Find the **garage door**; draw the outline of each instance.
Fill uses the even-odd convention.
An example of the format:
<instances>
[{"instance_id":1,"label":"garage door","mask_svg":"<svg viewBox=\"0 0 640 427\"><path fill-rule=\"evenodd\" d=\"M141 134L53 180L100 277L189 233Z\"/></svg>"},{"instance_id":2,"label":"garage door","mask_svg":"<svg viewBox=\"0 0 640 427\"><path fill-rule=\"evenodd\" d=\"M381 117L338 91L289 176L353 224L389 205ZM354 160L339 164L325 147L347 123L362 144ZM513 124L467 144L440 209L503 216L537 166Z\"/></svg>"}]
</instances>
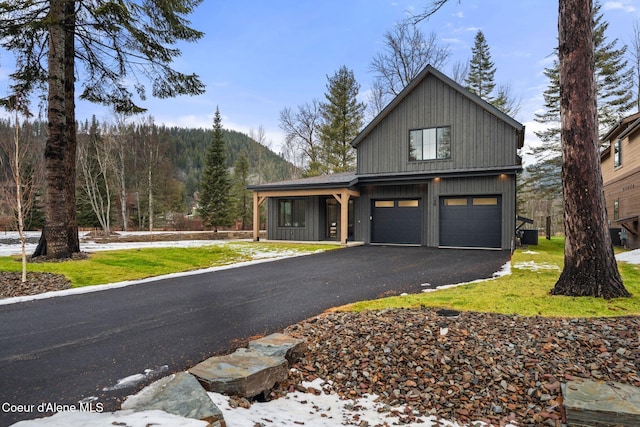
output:
<instances>
[{"instance_id":1,"label":"garage door","mask_svg":"<svg viewBox=\"0 0 640 427\"><path fill-rule=\"evenodd\" d=\"M422 232L422 205L420 199L396 199L394 200L374 200L372 208L372 243L403 244L420 244Z\"/></svg>"},{"instance_id":2,"label":"garage door","mask_svg":"<svg viewBox=\"0 0 640 427\"><path fill-rule=\"evenodd\" d=\"M458 196L456 197L440 197L440 246L501 248L501 231L502 227L501 214L501 196Z\"/></svg>"}]
</instances>

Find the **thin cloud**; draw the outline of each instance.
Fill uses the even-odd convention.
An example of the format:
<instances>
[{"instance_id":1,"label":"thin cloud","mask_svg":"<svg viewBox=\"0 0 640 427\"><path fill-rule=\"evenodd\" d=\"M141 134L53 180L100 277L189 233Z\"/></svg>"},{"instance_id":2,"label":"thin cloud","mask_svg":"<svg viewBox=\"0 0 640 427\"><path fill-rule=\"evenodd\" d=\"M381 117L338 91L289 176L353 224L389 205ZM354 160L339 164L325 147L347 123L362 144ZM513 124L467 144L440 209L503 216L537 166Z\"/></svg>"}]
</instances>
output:
<instances>
[{"instance_id":1,"label":"thin cloud","mask_svg":"<svg viewBox=\"0 0 640 427\"><path fill-rule=\"evenodd\" d=\"M637 8L635 8L630 0L624 1L609 1L605 2L603 6L605 10L621 10L627 13L635 12Z\"/></svg>"}]
</instances>

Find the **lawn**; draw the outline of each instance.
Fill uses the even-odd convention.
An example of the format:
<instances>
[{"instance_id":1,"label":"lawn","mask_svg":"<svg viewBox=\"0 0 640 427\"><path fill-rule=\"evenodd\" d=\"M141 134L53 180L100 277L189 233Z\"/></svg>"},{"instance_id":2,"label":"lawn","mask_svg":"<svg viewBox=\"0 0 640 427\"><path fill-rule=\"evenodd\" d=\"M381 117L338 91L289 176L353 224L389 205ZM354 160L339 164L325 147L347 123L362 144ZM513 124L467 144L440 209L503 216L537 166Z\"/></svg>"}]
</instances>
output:
<instances>
[{"instance_id":1,"label":"lawn","mask_svg":"<svg viewBox=\"0 0 640 427\"><path fill-rule=\"evenodd\" d=\"M632 298L605 300L599 298L550 296L549 291L554 285L562 270L564 243L563 238L554 238L551 240L541 239L538 245L515 251L512 260L511 274L487 281L477 282L430 292L360 302L337 308L341 311L356 311L403 307L407 308L424 306L448 308L466 311L489 312L530 316L593 317L640 315L640 266L619 262L618 264L625 287L633 294Z\"/></svg>"},{"instance_id":2,"label":"lawn","mask_svg":"<svg viewBox=\"0 0 640 427\"><path fill-rule=\"evenodd\" d=\"M81 287L133 280L173 273L215 267L261 259L275 258L283 256L300 255L339 248L339 245L233 242L192 248L151 248L92 252L87 259L61 262L33 263L28 264L28 271L57 273L65 276L71 281L72 287ZM21 272L21 264L18 257L0 257L0 271Z\"/></svg>"}]
</instances>

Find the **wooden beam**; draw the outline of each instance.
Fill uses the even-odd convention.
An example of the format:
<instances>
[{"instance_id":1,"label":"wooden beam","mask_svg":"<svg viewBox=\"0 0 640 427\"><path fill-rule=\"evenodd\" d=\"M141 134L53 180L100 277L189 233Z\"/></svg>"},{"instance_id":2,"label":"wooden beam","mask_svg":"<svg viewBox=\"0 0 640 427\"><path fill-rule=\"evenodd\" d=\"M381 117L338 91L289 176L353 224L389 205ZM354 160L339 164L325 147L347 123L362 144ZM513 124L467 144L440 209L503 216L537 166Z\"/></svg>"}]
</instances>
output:
<instances>
[{"instance_id":1,"label":"wooden beam","mask_svg":"<svg viewBox=\"0 0 640 427\"><path fill-rule=\"evenodd\" d=\"M259 240L259 230L260 226L259 222L260 218L259 211L260 207L259 200L259 196L258 192L254 192L253 195L253 240L254 242Z\"/></svg>"},{"instance_id":2,"label":"wooden beam","mask_svg":"<svg viewBox=\"0 0 640 427\"><path fill-rule=\"evenodd\" d=\"M267 198L272 197L292 197L315 196L334 196L334 194L343 194L344 192L348 193L352 197L358 197L361 195L358 191L345 188L329 188L325 189L311 189L303 190L305 189L289 190L277 190L259 191L260 195Z\"/></svg>"},{"instance_id":3,"label":"wooden beam","mask_svg":"<svg viewBox=\"0 0 640 427\"><path fill-rule=\"evenodd\" d=\"M339 200L341 207L340 235L340 244L347 244L348 236L348 210L350 194L349 195L348 189L344 189L341 195L341 200Z\"/></svg>"}]
</instances>

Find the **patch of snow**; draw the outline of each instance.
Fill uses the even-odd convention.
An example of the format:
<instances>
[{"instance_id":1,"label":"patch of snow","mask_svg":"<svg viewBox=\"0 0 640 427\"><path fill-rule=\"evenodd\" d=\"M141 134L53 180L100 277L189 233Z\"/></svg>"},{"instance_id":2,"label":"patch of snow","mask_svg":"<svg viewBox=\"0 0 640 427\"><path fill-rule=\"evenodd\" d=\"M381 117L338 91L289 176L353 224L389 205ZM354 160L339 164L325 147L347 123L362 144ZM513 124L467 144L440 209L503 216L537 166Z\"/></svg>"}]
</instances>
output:
<instances>
[{"instance_id":1,"label":"patch of snow","mask_svg":"<svg viewBox=\"0 0 640 427\"><path fill-rule=\"evenodd\" d=\"M479 283L492 280L496 278L502 277L511 274L511 262L509 261L502 266L500 270L494 273L491 278L485 279L478 279L473 281L460 283L437 286L436 288L425 289L421 292L429 293L427 292L433 292L438 290L447 289L469 284L475 283ZM432 286L428 283L425 283L420 286Z\"/></svg>"},{"instance_id":2,"label":"patch of snow","mask_svg":"<svg viewBox=\"0 0 640 427\"><path fill-rule=\"evenodd\" d=\"M537 252L530 250L526 250L528 251L523 251L522 254L536 255L540 253L538 252Z\"/></svg>"},{"instance_id":3,"label":"patch of snow","mask_svg":"<svg viewBox=\"0 0 640 427\"><path fill-rule=\"evenodd\" d=\"M139 427L146 427L150 426L159 427L205 427L209 424L204 421L186 418L174 415L158 410L135 412L128 410L127 411L109 412L60 412L50 417L23 421L14 424L13 427L84 427L88 426L95 427L111 427L116 426Z\"/></svg>"},{"instance_id":4,"label":"patch of snow","mask_svg":"<svg viewBox=\"0 0 640 427\"><path fill-rule=\"evenodd\" d=\"M122 389L134 386L149 377L155 377L167 371L168 371L168 365L164 365L156 369L145 369L144 373L131 375L124 378L118 380L115 385L103 388L103 391L110 391Z\"/></svg>"},{"instance_id":5,"label":"patch of snow","mask_svg":"<svg viewBox=\"0 0 640 427\"><path fill-rule=\"evenodd\" d=\"M629 251L621 253L617 255L616 256L616 260L626 262L632 264L640 264L640 249L636 249L636 250Z\"/></svg>"},{"instance_id":6,"label":"patch of snow","mask_svg":"<svg viewBox=\"0 0 640 427\"><path fill-rule=\"evenodd\" d=\"M537 263L534 261L525 261L517 263L512 267L519 269L534 271L549 270L560 270L560 267L554 264L546 263Z\"/></svg>"},{"instance_id":7,"label":"patch of snow","mask_svg":"<svg viewBox=\"0 0 640 427\"><path fill-rule=\"evenodd\" d=\"M285 397L268 402L254 402L249 409L229 407L229 397L216 393L209 393L210 398L222 412L228 426L239 427L253 427L257 425L272 425L276 426L299 425L305 425L317 427L332 427L338 425L359 425L369 423L365 425L389 426L400 424L399 416L405 413L405 407L397 407L391 408L386 405L375 395L365 395L358 399L341 399L332 389L331 384L319 378L310 383L302 383L304 387L317 389L321 394L305 393L299 392L290 393ZM460 427L459 423L443 420L439 420L434 416L417 416L414 423L401 424L410 427L433 427L437 426ZM475 423L479 426L486 425L482 423Z\"/></svg>"}]
</instances>

